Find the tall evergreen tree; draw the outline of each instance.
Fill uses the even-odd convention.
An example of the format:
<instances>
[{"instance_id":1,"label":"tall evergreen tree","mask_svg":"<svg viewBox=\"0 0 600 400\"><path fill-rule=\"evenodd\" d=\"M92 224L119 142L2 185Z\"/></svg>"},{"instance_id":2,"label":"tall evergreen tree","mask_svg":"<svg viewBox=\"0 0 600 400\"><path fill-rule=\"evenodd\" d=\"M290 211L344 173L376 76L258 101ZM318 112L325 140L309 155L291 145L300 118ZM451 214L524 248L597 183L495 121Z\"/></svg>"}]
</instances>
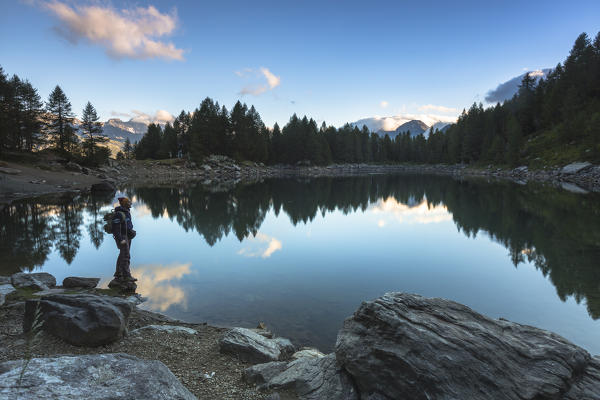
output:
<instances>
[{"instance_id":1,"label":"tall evergreen tree","mask_svg":"<svg viewBox=\"0 0 600 400\"><path fill-rule=\"evenodd\" d=\"M103 132L102 124L99 122L99 118L95 109L92 104L88 101L83 111L81 127L83 133L86 137L83 144L85 157L90 163L97 164L101 163L106 160L101 160L97 158L99 144L107 142L108 138L100 134Z\"/></svg>"},{"instance_id":2,"label":"tall evergreen tree","mask_svg":"<svg viewBox=\"0 0 600 400\"><path fill-rule=\"evenodd\" d=\"M71 108L71 104L67 97L58 84L50 94L46 106L47 115L46 116L46 133L57 150L64 152L72 150L73 145L76 141L74 137L75 133L72 126L74 117Z\"/></svg>"}]
</instances>

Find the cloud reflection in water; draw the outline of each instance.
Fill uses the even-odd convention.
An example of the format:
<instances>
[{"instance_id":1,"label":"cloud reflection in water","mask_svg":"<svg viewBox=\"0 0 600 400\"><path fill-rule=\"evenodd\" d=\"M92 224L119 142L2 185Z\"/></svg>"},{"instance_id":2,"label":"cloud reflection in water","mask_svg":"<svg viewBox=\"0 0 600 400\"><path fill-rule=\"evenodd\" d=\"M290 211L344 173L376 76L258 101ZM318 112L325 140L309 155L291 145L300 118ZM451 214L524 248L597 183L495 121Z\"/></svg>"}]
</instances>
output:
<instances>
[{"instance_id":1,"label":"cloud reflection in water","mask_svg":"<svg viewBox=\"0 0 600 400\"><path fill-rule=\"evenodd\" d=\"M438 223L452 220L452 215L445 206L440 205L438 206L428 207L426 199L414 204L405 204L398 202L394 197L389 197L385 200L381 199L370 207L371 211L380 217L377 223L380 228L386 227L387 223L386 218L392 217L398 222L412 224L421 224Z\"/></svg>"},{"instance_id":2,"label":"cloud reflection in water","mask_svg":"<svg viewBox=\"0 0 600 400\"><path fill-rule=\"evenodd\" d=\"M132 269L132 273L138 280L137 284L139 293L148 298L148 302L144 303L144 307L153 310L165 311L173 305L180 304L185 308L187 307L186 292L180 287L174 285L171 281L180 279L185 275L190 274L191 263L181 264L176 264L164 265L154 264L137 266Z\"/></svg>"}]
</instances>

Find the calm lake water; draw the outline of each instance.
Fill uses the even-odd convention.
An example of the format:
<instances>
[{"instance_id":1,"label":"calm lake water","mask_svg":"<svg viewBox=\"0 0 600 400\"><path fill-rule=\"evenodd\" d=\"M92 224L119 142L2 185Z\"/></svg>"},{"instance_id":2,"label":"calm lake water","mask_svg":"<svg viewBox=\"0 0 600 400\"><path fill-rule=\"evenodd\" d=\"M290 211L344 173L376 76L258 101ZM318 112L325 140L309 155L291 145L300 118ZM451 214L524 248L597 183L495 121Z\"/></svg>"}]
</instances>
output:
<instances>
[{"instance_id":1,"label":"calm lake water","mask_svg":"<svg viewBox=\"0 0 600 400\"><path fill-rule=\"evenodd\" d=\"M575 194L539 185L522 186L511 183L489 183L483 180L457 180L447 177L399 175L375 175L370 177L271 180L224 189L209 188L196 183L177 187L148 187L122 188L117 194L132 197L134 226L138 233L132 245L132 272L139 279L138 291L149 299L142 307L185 320L227 326L255 327L259 321L265 322L276 334L290 338L298 344L316 346L325 352L331 350L342 322L362 303L390 291L402 291L455 300L491 317L500 317L554 331L595 354L600 352L600 196ZM0 210L0 274L6 275L21 270L51 272L60 281L67 276L102 277L101 286L106 286L114 271L117 250L113 238L103 233L103 214L116 205L116 198L85 197L64 201L19 202Z\"/></svg>"}]
</instances>

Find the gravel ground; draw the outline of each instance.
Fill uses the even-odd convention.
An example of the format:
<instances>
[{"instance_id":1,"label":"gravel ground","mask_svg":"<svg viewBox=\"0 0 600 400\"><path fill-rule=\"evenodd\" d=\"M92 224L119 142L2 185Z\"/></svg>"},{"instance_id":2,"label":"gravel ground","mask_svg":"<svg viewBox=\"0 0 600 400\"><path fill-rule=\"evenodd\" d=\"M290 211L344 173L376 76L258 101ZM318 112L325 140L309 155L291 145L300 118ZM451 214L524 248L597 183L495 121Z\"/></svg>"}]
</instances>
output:
<instances>
[{"instance_id":1,"label":"gravel ground","mask_svg":"<svg viewBox=\"0 0 600 400\"><path fill-rule=\"evenodd\" d=\"M122 352L146 359L156 359L164 363L190 391L200 399L266 399L272 394L268 392L259 392L252 386L241 380L241 372L250 365L228 355L220 354L218 347L218 341L226 329L202 324L189 324L178 321L174 322L168 318L158 314L137 309L132 313L129 323L129 331L148 325L176 325L189 327L198 331L197 336L181 333L168 333L147 329L126 337L120 341L109 345L93 348L72 346L58 338L42 332L37 343L33 349L33 357L47 357L60 354L65 355L111 353ZM0 362L23 358L26 351L26 341L21 329L24 310L24 302L15 302L0 308ZM285 400L297 398L291 393L279 392L280 398ZM205 375L213 375L208 379Z\"/></svg>"}]
</instances>

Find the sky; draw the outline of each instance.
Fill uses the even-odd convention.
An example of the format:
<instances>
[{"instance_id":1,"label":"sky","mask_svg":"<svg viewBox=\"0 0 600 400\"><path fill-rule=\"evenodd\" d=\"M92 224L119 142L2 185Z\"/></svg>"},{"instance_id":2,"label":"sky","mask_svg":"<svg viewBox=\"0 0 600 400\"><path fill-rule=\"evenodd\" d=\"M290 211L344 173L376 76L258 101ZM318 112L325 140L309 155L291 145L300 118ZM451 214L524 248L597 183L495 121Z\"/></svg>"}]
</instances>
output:
<instances>
[{"instance_id":1,"label":"sky","mask_svg":"<svg viewBox=\"0 0 600 400\"><path fill-rule=\"evenodd\" d=\"M474 102L485 102L486 92L525 72L551 67L564 60L577 36L584 31L593 38L600 28L600 4L599 0L549 1L368 1L148 1L2 0L0 19L0 65L7 74L29 79L44 100L57 84L66 92L78 116L88 100L96 107L102 120L115 117L127 120L138 115L163 122L182 110L191 111L207 96L231 109L237 100L254 105L267 125L285 124L294 112L337 126L366 117L407 115L449 121Z\"/></svg>"}]
</instances>

